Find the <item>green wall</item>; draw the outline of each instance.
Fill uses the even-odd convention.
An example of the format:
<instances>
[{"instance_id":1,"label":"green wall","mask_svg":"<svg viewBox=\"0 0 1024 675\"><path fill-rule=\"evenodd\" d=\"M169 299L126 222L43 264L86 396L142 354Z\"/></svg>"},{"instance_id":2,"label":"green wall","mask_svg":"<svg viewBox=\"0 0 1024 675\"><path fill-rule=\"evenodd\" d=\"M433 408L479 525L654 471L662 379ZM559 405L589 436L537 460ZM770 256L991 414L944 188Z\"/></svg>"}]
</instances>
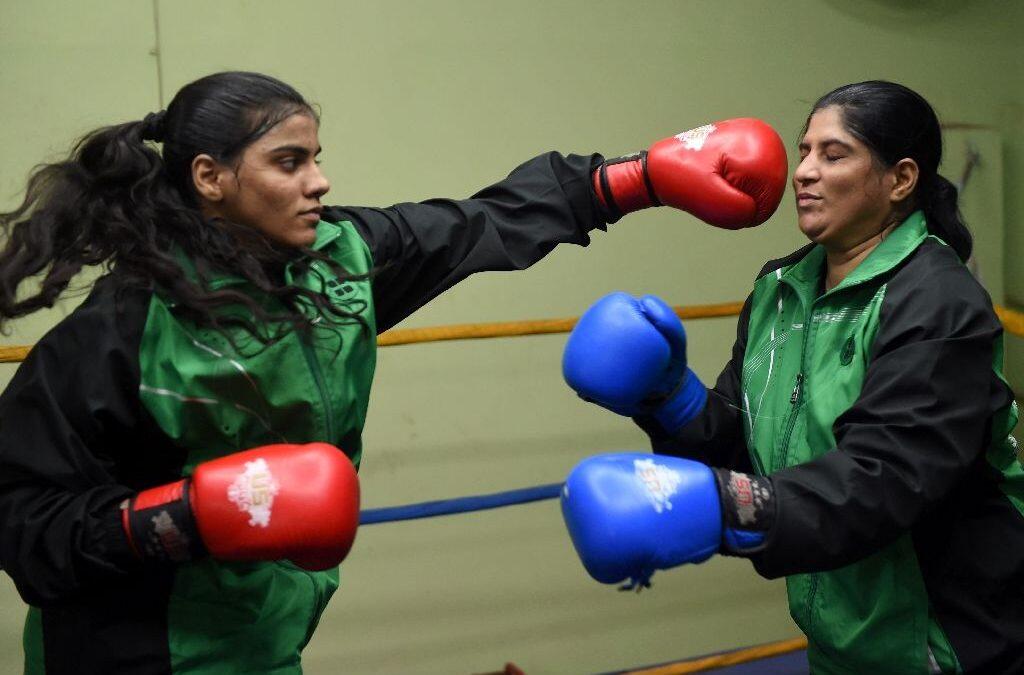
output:
<instances>
[{"instance_id":1,"label":"green wall","mask_svg":"<svg viewBox=\"0 0 1024 675\"><path fill-rule=\"evenodd\" d=\"M1020 44L1024 3L887 0L691 1L521 0L512 4L466 0L405 1L93 0L74 2L3 0L0 4L0 207L14 206L31 165L64 152L74 138L98 125L139 118L167 103L178 86L222 68L262 70L287 80L323 107L324 168L333 183L330 203L380 205L439 196L465 197L540 151L626 153L673 133L721 118L752 115L768 120L792 147L814 98L839 84L871 78L895 79L923 92L944 120L988 127L950 132L947 168L955 180L970 142L983 156L963 199L978 237L982 274L996 298L1024 302L1024 277L1014 263L1024 248L1024 195L1015 188L1024 175L1024 83ZM495 670L511 659L532 675L606 671L794 636L781 582L760 580L743 560L724 559L656 575L650 592L623 594L589 580L576 559L553 501L496 511L364 528L343 571L343 584L307 652L307 673L468 673ZM564 335L382 349L366 436L364 505L371 508L560 481L577 460L596 452L647 447L630 423L582 404L561 382L559 364ZM658 293L677 305L741 300L762 263L802 244L789 198L763 228L735 233L711 229L683 214L660 208L629 216L586 248L564 247L527 272L484 275L468 281L411 317L406 326L573 316L610 289ZM721 319L688 324L693 366L711 382L728 357L735 320ZM0 673L19 672L22 607L7 576L0 575ZM30 343L67 312L73 301L15 324L6 344ZM1011 373L1024 387L1024 355L1011 339ZM0 386L14 369L2 366Z\"/></svg>"}]
</instances>

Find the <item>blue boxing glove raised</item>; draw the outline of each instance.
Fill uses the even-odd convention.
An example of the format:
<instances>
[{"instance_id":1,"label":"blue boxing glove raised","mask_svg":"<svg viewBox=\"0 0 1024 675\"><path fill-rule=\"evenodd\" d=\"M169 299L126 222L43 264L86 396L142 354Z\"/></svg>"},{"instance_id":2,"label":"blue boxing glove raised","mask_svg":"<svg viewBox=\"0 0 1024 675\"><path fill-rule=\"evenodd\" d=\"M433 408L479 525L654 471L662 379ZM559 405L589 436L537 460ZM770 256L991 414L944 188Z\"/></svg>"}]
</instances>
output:
<instances>
[{"instance_id":1,"label":"blue boxing glove raised","mask_svg":"<svg viewBox=\"0 0 1024 675\"><path fill-rule=\"evenodd\" d=\"M637 299L623 292L613 292L599 300L584 313L569 336L563 356L563 376L580 397L621 415L632 416L651 415L668 434L679 430L700 413L706 403L707 391L694 372L687 366L685 329L672 308L659 298L649 295Z\"/></svg>"},{"instance_id":2,"label":"blue boxing glove raised","mask_svg":"<svg viewBox=\"0 0 1024 675\"><path fill-rule=\"evenodd\" d=\"M561 495L562 512L573 544L586 570L597 581L610 584L628 581L624 588L648 586L651 575L658 569L666 569L687 563L701 563L719 551L743 556L760 550L774 521L774 498L770 479L711 467L688 459L639 453L619 453L594 456L579 463L568 476Z\"/></svg>"}]
</instances>

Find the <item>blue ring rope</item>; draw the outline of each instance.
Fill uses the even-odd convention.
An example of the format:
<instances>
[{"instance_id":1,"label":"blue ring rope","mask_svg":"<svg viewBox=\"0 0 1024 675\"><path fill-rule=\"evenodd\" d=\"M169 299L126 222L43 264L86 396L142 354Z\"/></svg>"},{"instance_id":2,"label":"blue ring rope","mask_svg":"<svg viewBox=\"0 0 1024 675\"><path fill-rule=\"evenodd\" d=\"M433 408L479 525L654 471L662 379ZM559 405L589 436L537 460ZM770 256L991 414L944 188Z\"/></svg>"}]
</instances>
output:
<instances>
[{"instance_id":1,"label":"blue ring rope","mask_svg":"<svg viewBox=\"0 0 1024 675\"><path fill-rule=\"evenodd\" d=\"M555 498L560 495L563 483L555 483L496 493L417 503L407 505L361 510L359 526L381 523L423 518L489 509Z\"/></svg>"}]
</instances>

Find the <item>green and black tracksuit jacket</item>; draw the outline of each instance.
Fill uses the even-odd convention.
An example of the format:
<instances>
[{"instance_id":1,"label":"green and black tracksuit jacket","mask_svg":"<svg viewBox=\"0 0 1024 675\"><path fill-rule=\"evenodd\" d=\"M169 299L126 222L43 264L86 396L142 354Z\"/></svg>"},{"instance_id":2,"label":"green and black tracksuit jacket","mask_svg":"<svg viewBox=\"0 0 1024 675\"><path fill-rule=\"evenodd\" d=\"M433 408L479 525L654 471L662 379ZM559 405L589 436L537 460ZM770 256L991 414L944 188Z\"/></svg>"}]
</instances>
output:
<instances>
[{"instance_id":1,"label":"green and black tracksuit jacket","mask_svg":"<svg viewBox=\"0 0 1024 675\"><path fill-rule=\"evenodd\" d=\"M928 233L923 215L918 211L901 224L838 286L823 293L824 250L812 244L763 268L740 316L732 359L709 394L706 410L672 439L652 431L654 450L771 477L777 505L775 524L762 550L751 557L757 570L766 577L786 577L791 615L809 639L809 660L815 674L916 673L1023 673L1024 662L1024 477L1010 433L1018 417L1013 395L1002 376L1002 329L988 296L949 247Z\"/></svg>"},{"instance_id":2,"label":"green and black tracksuit jacket","mask_svg":"<svg viewBox=\"0 0 1024 675\"><path fill-rule=\"evenodd\" d=\"M127 288L114 273L99 280L87 300L35 346L0 399L0 562L30 607L24 637L27 673L300 673L300 655L338 583L338 569L312 573L285 562L225 563L207 559L174 566L140 562L131 554L120 524L119 505L134 492L187 476L198 462L267 443L325 441L339 446L359 465L362 432L375 364L376 336L473 272L526 268L561 243L588 244L590 230L605 226L592 195L590 175L602 158L549 153L525 163L504 180L465 200L434 200L379 209L338 207L325 210L315 245L354 276L376 271L369 280L338 279L321 263L298 275L286 270L286 282L317 290L362 319L301 335L293 332L267 348L237 330L232 338L187 320L161 292ZM244 280L223 275L213 285L257 294Z\"/></svg>"}]
</instances>

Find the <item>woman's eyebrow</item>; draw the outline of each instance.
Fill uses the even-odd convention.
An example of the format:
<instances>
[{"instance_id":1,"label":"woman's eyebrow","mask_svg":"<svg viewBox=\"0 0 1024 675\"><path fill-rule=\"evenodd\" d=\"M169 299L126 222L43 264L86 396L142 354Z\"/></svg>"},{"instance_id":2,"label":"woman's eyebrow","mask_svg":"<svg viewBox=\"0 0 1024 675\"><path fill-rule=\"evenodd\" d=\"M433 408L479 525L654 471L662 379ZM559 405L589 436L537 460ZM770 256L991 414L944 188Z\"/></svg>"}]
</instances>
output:
<instances>
[{"instance_id":1,"label":"woman's eyebrow","mask_svg":"<svg viewBox=\"0 0 1024 675\"><path fill-rule=\"evenodd\" d=\"M308 154L319 155L322 151L322 147L318 146L315 151L311 153L309 148L305 146L294 144L287 144L273 148L268 152L273 153L292 153L302 155L310 155Z\"/></svg>"},{"instance_id":2,"label":"woman's eyebrow","mask_svg":"<svg viewBox=\"0 0 1024 675\"><path fill-rule=\"evenodd\" d=\"M832 145L837 145L846 150L851 151L853 150L853 146L837 138L827 138L818 143L819 146L827 148ZM798 146L798 150L808 150L811 148L811 144L803 140Z\"/></svg>"}]
</instances>

